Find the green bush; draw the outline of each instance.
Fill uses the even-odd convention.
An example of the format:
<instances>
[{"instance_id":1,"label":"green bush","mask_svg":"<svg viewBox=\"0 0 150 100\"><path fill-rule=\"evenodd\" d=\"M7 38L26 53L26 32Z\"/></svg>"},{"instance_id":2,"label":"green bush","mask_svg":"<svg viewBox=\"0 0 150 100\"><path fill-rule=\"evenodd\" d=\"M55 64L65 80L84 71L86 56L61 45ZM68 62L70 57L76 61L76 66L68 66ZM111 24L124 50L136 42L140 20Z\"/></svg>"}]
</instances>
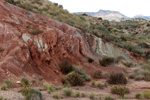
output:
<instances>
[{"instance_id":1,"label":"green bush","mask_svg":"<svg viewBox=\"0 0 150 100\"><path fill-rule=\"evenodd\" d=\"M150 99L150 90L146 90L148 91L144 91L143 96L145 97L143 98Z\"/></svg>"},{"instance_id":2,"label":"green bush","mask_svg":"<svg viewBox=\"0 0 150 100\"><path fill-rule=\"evenodd\" d=\"M4 82L4 86L5 84L7 88L13 88L14 86L13 82L12 82L9 80L5 80Z\"/></svg>"},{"instance_id":3,"label":"green bush","mask_svg":"<svg viewBox=\"0 0 150 100\"><path fill-rule=\"evenodd\" d=\"M83 77L79 74L75 72L73 72L69 73L66 77L66 80L73 86L82 86L84 82Z\"/></svg>"},{"instance_id":4,"label":"green bush","mask_svg":"<svg viewBox=\"0 0 150 100\"><path fill-rule=\"evenodd\" d=\"M125 94L128 94L129 93L129 89L124 86L113 86L115 87L111 88L111 92L112 94L116 94L123 98Z\"/></svg>"},{"instance_id":5,"label":"green bush","mask_svg":"<svg viewBox=\"0 0 150 100\"><path fill-rule=\"evenodd\" d=\"M92 84L90 85L95 86L95 82L94 81L90 83Z\"/></svg>"},{"instance_id":6,"label":"green bush","mask_svg":"<svg viewBox=\"0 0 150 100\"><path fill-rule=\"evenodd\" d=\"M111 84L127 84L127 80L124 74L120 72L116 72L115 74L114 72L110 74L107 80L108 83Z\"/></svg>"},{"instance_id":7,"label":"green bush","mask_svg":"<svg viewBox=\"0 0 150 100\"><path fill-rule=\"evenodd\" d=\"M115 100L110 96L105 96L105 100Z\"/></svg>"},{"instance_id":8,"label":"green bush","mask_svg":"<svg viewBox=\"0 0 150 100\"><path fill-rule=\"evenodd\" d=\"M72 92L73 93L71 89L69 88L65 88L64 87L63 92L65 96L70 96L68 97L72 96Z\"/></svg>"},{"instance_id":9,"label":"green bush","mask_svg":"<svg viewBox=\"0 0 150 100\"><path fill-rule=\"evenodd\" d=\"M138 93L136 95L135 93L135 98L138 99L142 99L142 94Z\"/></svg>"},{"instance_id":10,"label":"green bush","mask_svg":"<svg viewBox=\"0 0 150 100\"><path fill-rule=\"evenodd\" d=\"M133 63L125 61L121 63L123 63L126 67L132 67L133 65Z\"/></svg>"},{"instance_id":11,"label":"green bush","mask_svg":"<svg viewBox=\"0 0 150 100\"><path fill-rule=\"evenodd\" d=\"M92 92L89 96L90 99L93 100L95 99L95 94L93 93Z\"/></svg>"},{"instance_id":12,"label":"green bush","mask_svg":"<svg viewBox=\"0 0 150 100\"><path fill-rule=\"evenodd\" d=\"M123 46L124 48L132 52L142 55L144 52L144 51L140 46L136 46L131 44L129 44L125 42L124 41Z\"/></svg>"},{"instance_id":13,"label":"green bush","mask_svg":"<svg viewBox=\"0 0 150 100\"><path fill-rule=\"evenodd\" d=\"M56 94L53 94L53 98L58 99L60 99L60 95L58 93L54 93Z\"/></svg>"},{"instance_id":14,"label":"green bush","mask_svg":"<svg viewBox=\"0 0 150 100\"><path fill-rule=\"evenodd\" d=\"M142 65L142 69L145 70L149 70L150 72L150 65L146 64L144 65Z\"/></svg>"},{"instance_id":15,"label":"green bush","mask_svg":"<svg viewBox=\"0 0 150 100\"><path fill-rule=\"evenodd\" d=\"M1 90L5 91L6 89L7 91L7 86L6 85L2 85Z\"/></svg>"},{"instance_id":16,"label":"green bush","mask_svg":"<svg viewBox=\"0 0 150 100\"><path fill-rule=\"evenodd\" d=\"M148 67L150 66L145 65L139 68L134 70L133 73L130 74L130 78L132 78L136 80L141 80L150 81L150 71Z\"/></svg>"},{"instance_id":17,"label":"green bush","mask_svg":"<svg viewBox=\"0 0 150 100\"><path fill-rule=\"evenodd\" d=\"M68 63L69 62L65 60L64 62L63 60L59 66L62 73L67 74L73 71L74 69L72 65Z\"/></svg>"},{"instance_id":18,"label":"green bush","mask_svg":"<svg viewBox=\"0 0 150 100\"><path fill-rule=\"evenodd\" d=\"M102 89L103 87L103 85L100 81L98 84L97 82L97 87Z\"/></svg>"},{"instance_id":19,"label":"green bush","mask_svg":"<svg viewBox=\"0 0 150 100\"><path fill-rule=\"evenodd\" d=\"M113 63L115 62L113 61L115 61L113 57L105 57L100 61L100 65L103 66L107 66Z\"/></svg>"},{"instance_id":20,"label":"green bush","mask_svg":"<svg viewBox=\"0 0 150 100\"><path fill-rule=\"evenodd\" d=\"M102 77L101 72L97 71L99 72L95 72L93 75L93 78L98 79Z\"/></svg>"},{"instance_id":21,"label":"green bush","mask_svg":"<svg viewBox=\"0 0 150 100\"><path fill-rule=\"evenodd\" d=\"M28 87L30 84L28 79L24 78L22 78L21 81L21 86L26 87Z\"/></svg>"},{"instance_id":22,"label":"green bush","mask_svg":"<svg viewBox=\"0 0 150 100\"><path fill-rule=\"evenodd\" d=\"M80 94L82 95L80 96L85 97L85 94L83 93Z\"/></svg>"},{"instance_id":23,"label":"green bush","mask_svg":"<svg viewBox=\"0 0 150 100\"><path fill-rule=\"evenodd\" d=\"M51 84L46 83L45 82L44 87L47 91L49 93L51 93L54 89L55 87Z\"/></svg>"},{"instance_id":24,"label":"green bush","mask_svg":"<svg viewBox=\"0 0 150 100\"><path fill-rule=\"evenodd\" d=\"M25 100L42 100L42 96L41 92L38 91L30 88L25 88L25 87L21 89L21 93L25 98Z\"/></svg>"},{"instance_id":25,"label":"green bush","mask_svg":"<svg viewBox=\"0 0 150 100\"><path fill-rule=\"evenodd\" d=\"M0 100L8 100L6 98L2 97L0 97Z\"/></svg>"},{"instance_id":26,"label":"green bush","mask_svg":"<svg viewBox=\"0 0 150 100\"><path fill-rule=\"evenodd\" d=\"M74 71L74 72L78 73L80 76L81 74L81 76L83 79L83 81L90 81L91 79L91 78L82 67L73 66L75 67L73 67Z\"/></svg>"},{"instance_id":27,"label":"green bush","mask_svg":"<svg viewBox=\"0 0 150 100\"><path fill-rule=\"evenodd\" d=\"M78 91L75 95L76 98L79 98L80 97L80 93Z\"/></svg>"}]
</instances>

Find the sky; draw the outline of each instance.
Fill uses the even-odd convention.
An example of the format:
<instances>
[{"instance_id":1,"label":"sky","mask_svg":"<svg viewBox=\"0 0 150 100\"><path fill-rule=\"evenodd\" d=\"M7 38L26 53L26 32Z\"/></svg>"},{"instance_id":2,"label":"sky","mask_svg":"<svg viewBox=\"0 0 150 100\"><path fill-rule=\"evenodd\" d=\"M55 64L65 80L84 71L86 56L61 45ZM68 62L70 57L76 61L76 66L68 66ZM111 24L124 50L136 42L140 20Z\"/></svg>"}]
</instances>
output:
<instances>
[{"instance_id":1,"label":"sky","mask_svg":"<svg viewBox=\"0 0 150 100\"><path fill-rule=\"evenodd\" d=\"M66 9L70 12L72 13L75 12L96 12L100 10L100 9L105 10L119 11L120 12L125 15L129 17L132 17L136 15L141 15L150 16L150 0L50 0L50 1L63 5L64 9Z\"/></svg>"}]
</instances>

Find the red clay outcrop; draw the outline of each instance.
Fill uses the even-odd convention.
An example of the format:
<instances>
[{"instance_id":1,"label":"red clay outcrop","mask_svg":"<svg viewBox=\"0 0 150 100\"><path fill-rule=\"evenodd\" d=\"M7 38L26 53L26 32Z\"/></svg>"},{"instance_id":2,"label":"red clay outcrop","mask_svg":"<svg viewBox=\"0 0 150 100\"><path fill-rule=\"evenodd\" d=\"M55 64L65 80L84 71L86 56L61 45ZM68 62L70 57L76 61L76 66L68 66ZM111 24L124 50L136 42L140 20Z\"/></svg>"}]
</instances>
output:
<instances>
[{"instance_id":1,"label":"red clay outcrop","mask_svg":"<svg viewBox=\"0 0 150 100\"><path fill-rule=\"evenodd\" d=\"M45 80L50 81L56 84L59 84L60 80L63 75L60 71L59 66L60 62L66 59L73 64L80 66L82 66L90 75L95 71L109 70L109 68L101 68L98 64L94 63L88 63L88 58L91 58L98 62L101 57L95 54L91 51L90 46L87 40L87 34L78 29L63 23L33 13L20 8L0 0L0 79L9 79L15 81L19 80L21 76L32 78L37 78L42 76ZM92 35L91 40L92 42Z\"/></svg>"}]
</instances>

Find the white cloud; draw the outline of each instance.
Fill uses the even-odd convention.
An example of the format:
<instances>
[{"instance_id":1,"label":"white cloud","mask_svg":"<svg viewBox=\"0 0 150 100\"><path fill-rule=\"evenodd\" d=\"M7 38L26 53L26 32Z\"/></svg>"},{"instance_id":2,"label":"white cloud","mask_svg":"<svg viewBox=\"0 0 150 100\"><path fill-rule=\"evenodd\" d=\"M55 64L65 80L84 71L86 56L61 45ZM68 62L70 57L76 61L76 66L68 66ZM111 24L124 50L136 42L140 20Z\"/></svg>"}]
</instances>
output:
<instances>
[{"instance_id":1,"label":"white cloud","mask_svg":"<svg viewBox=\"0 0 150 100\"><path fill-rule=\"evenodd\" d=\"M58 3L62 5L63 5L64 9L66 9L70 12L96 12L101 9L106 10L111 10L118 11L122 13L127 16L132 17L136 15L141 14L148 16L150 16L150 11L149 13L150 8L149 3L150 5L150 0L50 0L50 1Z\"/></svg>"}]
</instances>

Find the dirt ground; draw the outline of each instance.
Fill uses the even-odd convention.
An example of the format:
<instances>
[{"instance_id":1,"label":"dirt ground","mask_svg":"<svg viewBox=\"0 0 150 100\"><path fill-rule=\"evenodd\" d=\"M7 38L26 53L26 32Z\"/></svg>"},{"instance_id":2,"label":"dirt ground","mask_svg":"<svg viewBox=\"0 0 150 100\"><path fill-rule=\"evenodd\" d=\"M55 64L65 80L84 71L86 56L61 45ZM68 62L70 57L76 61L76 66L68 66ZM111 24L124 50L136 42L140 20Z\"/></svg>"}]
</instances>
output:
<instances>
[{"instance_id":1,"label":"dirt ground","mask_svg":"<svg viewBox=\"0 0 150 100\"><path fill-rule=\"evenodd\" d=\"M117 99L114 100L121 100L119 99L116 98L120 98L116 95L114 95L110 93L110 88L113 86L109 85L108 86L101 89L96 87L92 87L91 84L92 83L87 83L85 86L79 87L80 86L76 87L72 87L73 92L74 94L80 92L80 93L84 93L85 95L85 97L78 97L80 98L72 97L65 97L62 99L60 100L90 100L89 95L92 93L94 93L96 99L93 100L100 100L99 98L101 95L102 99L103 100L104 100L105 96L112 95L110 96ZM145 91L146 90L150 89L150 82L143 81L139 81L129 80L128 85L127 83L127 87L130 89L130 93L126 95L127 97L127 99L125 100L136 100L135 98L135 94L137 93L141 93ZM25 100L23 96L19 92L20 88L12 88L14 89L9 89L5 91L0 90L0 96L5 97L3 98L7 98L7 100ZM47 91L41 91L41 92L43 96L43 100L57 100L53 98L53 94L58 93L63 96L63 91L61 90L57 90L55 91L54 91L50 94L47 93ZM39 87L35 87L35 89L39 90ZM101 81L96 81L99 82ZM120 99L122 100L124 99Z\"/></svg>"}]
</instances>

